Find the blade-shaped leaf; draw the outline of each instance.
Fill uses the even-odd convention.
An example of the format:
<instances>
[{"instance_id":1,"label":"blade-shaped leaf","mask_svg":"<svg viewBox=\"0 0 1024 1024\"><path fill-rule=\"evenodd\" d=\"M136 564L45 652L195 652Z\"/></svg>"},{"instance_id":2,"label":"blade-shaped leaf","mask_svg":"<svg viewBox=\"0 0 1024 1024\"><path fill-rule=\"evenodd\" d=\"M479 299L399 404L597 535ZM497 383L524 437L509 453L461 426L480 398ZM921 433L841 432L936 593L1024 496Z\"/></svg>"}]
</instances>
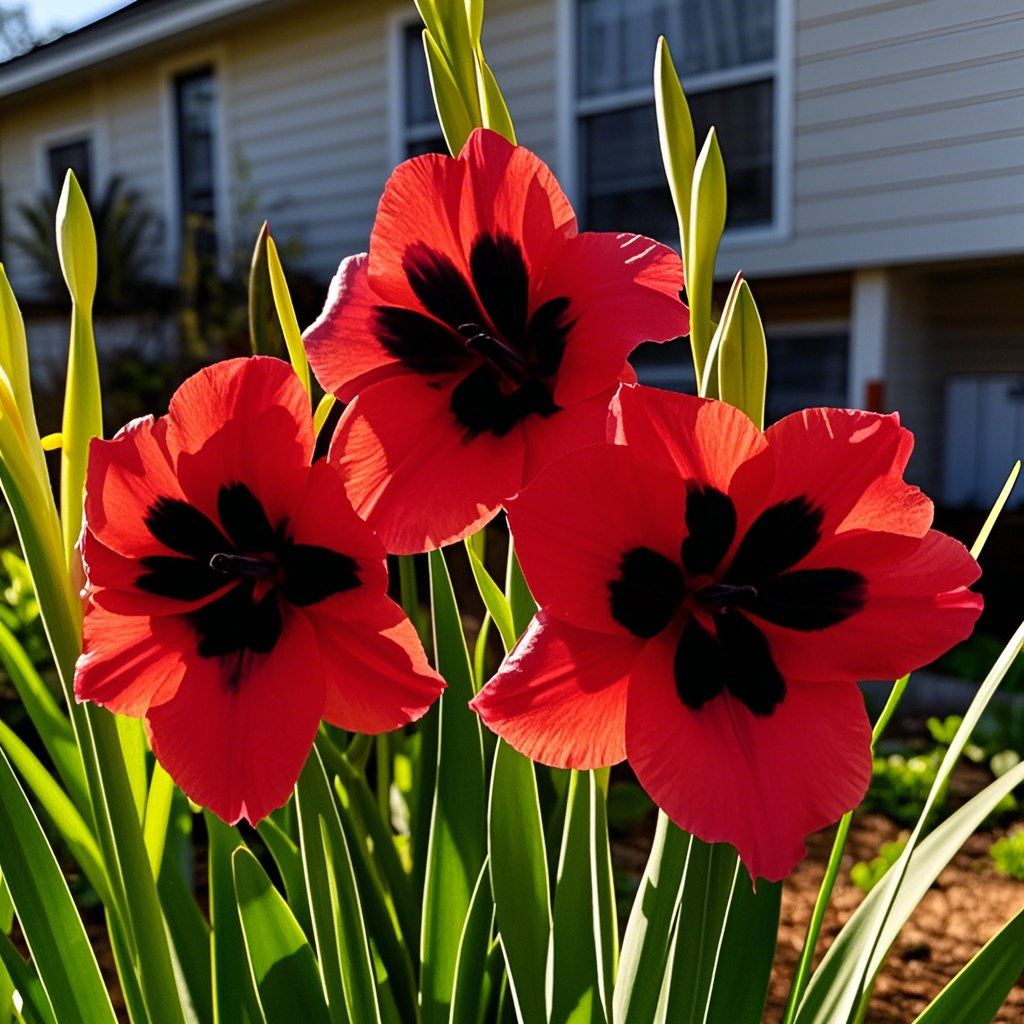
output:
<instances>
[{"instance_id":1,"label":"blade-shaped leaf","mask_svg":"<svg viewBox=\"0 0 1024 1024\"><path fill-rule=\"evenodd\" d=\"M960 808L936 829L913 851L895 898L883 879L865 898L830 947L806 990L796 1018L798 1024L832 1024L849 1019L864 991L859 983L863 975L861 968L866 959L872 979L900 930L928 889L955 854L1003 797L1024 781L1024 762L996 780ZM894 876L895 866L885 877Z\"/></svg>"},{"instance_id":2,"label":"blade-shaped leaf","mask_svg":"<svg viewBox=\"0 0 1024 1024\"><path fill-rule=\"evenodd\" d=\"M613 1002L613 1024L650 1024L654 1019L662 987L686 860L692 837L673 824L663 812L659 812L654 842L631 912L623 941Z\"/></svg>"},{"instance_id":3,"label":"blade-shaped leaf","mask_svg":"<svg viewBox=\"0 0 1024 1024\"><path fill-rule=\"evenodd\" d=\"M767 372L767 350L763 325L749 286L741 275L737 275L716 333L720 338L717 363L720 399L745 412L759 429L763 430Z\"/></svg>"},{"instance_id":4,"label":"blade-shaped leaf","mask_svg":"<svg viewBox=\"0 0 1024 1024\"><path fill-rule=\"evenodd\" d=\"M310 918L302 857L297 845L291 838L271 817L262 820L257 827L257 831L267 846L282 878L288 903L308 938L313 939L312 919Z\"/></svg>"},{"instance_id":5,"label":"blade-shaped leaf","mask_svg":"<svg viewBox=\"0 0 1024 1024\"><path fill-rule=\"evenodd\" d=\"M267 256L268 224L264 221L257 236L250 268L248 304L248 315L251 347L254 355L269 355L283 358L286 350L281 324L275 311Z\"/></svg>"},{"instance_id":6,"label":"blade-shaped leaf","mask_svg":"<svg viewBox=\"0 0 1024 1024\"><path fill-rule=\"evenodd\" d=\"M159 890L168 928L184 980L187 985L197 1019L203 1024L213 1024L212 975L210 949L210 929L198 907L194 895L176 863L167 855L160 871Z\"/></svg>"},{"instance_id":7,"label":"blade-shaped leaf","mask_svg":"<svg viewBox=\"0 0 1024 1024\"><path fill-rule=\"evenodd\" d=\"M440 718L436 778L424 888L421 941L421 1010L424 1024L446 1024L457 965L459 939L486 852L487 819L482 744L479 719L467 706L473 695L473 678L459 613L446 563L440 550L429 554L436 666L449 685L438 702Z\"/></svg>"},{"instance_id":8,"label":"blade-shaped leaf","mask_svg":"<svg viewBox=\"0 0 1024 1024\"><path fill-rule=\"evenodd\" d=\"M287 283L276 245L272 237L268 234L266 242L267 265L270 279L274 303L290 361L307 394L311 394L310 370L303 345L300 331Z\"/></svg>"},{"instance_id":9,"label":"blade-shaped leaf","mask_svg":"<svg viewBox=\"0 0 1024 1024\"><path fill-rule=\"evenodd\" d=\"M512 612L514 633L517 638L521 636L536 612L538 607L529 588L514 550L513 541L510 535L506 583L506 596Z\"/></svg>"},{"instance_id":10,"label":"blade-shaped leaf","mask_svg":"<svg viewBox=\"0 0 1024 1024\"><path fill-rule=\"evenodd\" d=\"M330 787L319 753L314 746L296 786L296 800L308 898L324 992L332 1021L381 1022L373 967L351 858Z\"/></svg>"},{"instance_id":11,"label":"blade-shaped leaf","mask_svg":"<svg viewBox=\"0 0 1024 1024\"><path fill-rule=\"evenodd\" d=\"M500 633L506 653L512 649L517 639L511 607L507 598L489 574L480 558L467 538L465 546L473 575L482 599Z\"/></svg>"},{"instance_id":12,"label":"blade-shaped leaf","mask_svg":"<svg viewBox=\"0 0 1024 1024\"><path fill-rule=\"evenodd\" d=\"M451 153L457 156L480 118L467 107L466 101L444 54L430 33L425 31L423 35L428 68L433 96L442 130Z\"/></svg>"},{"instance_id":13,"label":"blade-shaped leaf","mask_svg":"<svg viewBox=\"0 0 1024 1024\"><path fill-rule=\"evenodd\" d=\"M247 957L266 1024L286 1024L299 1019L307 1024L331 1024L320 981L319 971L311 947L291 911L253 855L242 846L232 856L235 890Z\"/></svg>"},{"instance_id":14,"label":"blade-shaped leaf","mask_svg":"<svg viewBox=\"0 0 1024 1024\"><path fill-rule=\"evenodd\" d=\"M678 221L684 265L687 257L692 182L696 158L695 136L690 112L665 38L660 36L657 44L654 72L655 102L662 159Z\"/></svg>"},{"instance_id":15,"label":"blade-shaped leaf","mask_svg":"<svg viewBox=\"0 0 1024 1024\"><path fill-rule=\"evenodd\" d=\"M953 979L915 1020L914 1024L986 1024L993 1020L1024 967L1024 908L991 939Z\"/></svg>"},{"instance_id":16,"label":"blade-shaped leaf","mask_svg":"<svg viewBox=\"0 0 1024 1024\"><path fill-rule=\"evenodd\" d=\"M6 932L0 931L0 962L23 1001L21 1013L26 1024L57 1024L45 992L33 967L22 959Z\"/></svg>"},{"instance_id":17,"label":"blade-shaped leaf","mask_svg":"<svg viewBox=\"0 0 1024 1024\"><path fill-rule=\"evenodd\" d=\"M476 1024L482 1019L489 989L487 982L487 957L494 914L494 908L490 885L489 862L485 862L477 881L460 939L455 981L449 1020L449 1024Z\"/></svg>"},{"instance_id":18,"label":"blade-shaped leaf","mask_svg":"<svg viewBox=\"0 0 1024 1024\"><path fill-rule=\"evenodd\" d=\"M608 1021L613 962L606 967L608 931L602 919L610 900L606 889L610 876L610 863L607 880L601 870L601 862L607 854L607 827L597 813L598 801L603 809L603 794L592 773L572 771L554 899L553 957L553 995L551 1024L604 1024ZM592 907L592 914L584 913L587 907Z\"/></svg>"},{"instance_id":19,"label":"blade-shaped leaf","mask_svg":"<svg viewBox=\"0 0 1024 1024\"><path fill-rule=\"evenodd\" d=\"M521 1024L546 1024L551 997L550 963L552 919L545 843L533 763L499 739L492 771L488 828L491 884L496 914L496 923L505 957L513 997Z\"/></svg>"},{"instance_id":20,"label":"blade-shaped leaf","mask_svg":"<svg viewBox=\"0 0 1024 1024\"><path fill-rule=\"evenodd\" d=\"M38 821L5 756L0 752L0 834L5 838L0 844L0 865L16 912L44 989L57 1019L63 1024L116 1024L116 1019L93 952L63 876Z\"/></svg>"}]
</instances>

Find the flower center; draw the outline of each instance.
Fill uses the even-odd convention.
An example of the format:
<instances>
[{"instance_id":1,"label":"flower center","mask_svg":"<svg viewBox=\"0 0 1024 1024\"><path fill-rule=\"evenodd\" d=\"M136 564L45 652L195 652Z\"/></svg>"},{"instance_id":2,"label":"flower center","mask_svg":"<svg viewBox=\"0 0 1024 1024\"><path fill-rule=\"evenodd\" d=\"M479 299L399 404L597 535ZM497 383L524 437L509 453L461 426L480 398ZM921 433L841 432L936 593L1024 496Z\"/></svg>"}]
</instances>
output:
<instances>
[{"instance_id":1,"label":"flower center","mask_svg":"<svg viewBox=\"0 0 1024 1024\"><path fill-rule=\"evenodd\" d=\"M688 491L685 515L687 531L678 560L642 546L623 553L617 578L608 582L611 617L635 636L648 639L662 633L675 619L683 620L674 660L675 687L682 703L695 711L726 690L757 715L770 715L785 697L785 682L774 662L767 638L757 624L758 619L796 631L816 631L840 623L863 607L867 580L857 572L841 568L795 569L818 543L824 513L803 496L763 510L742 537L730 561L725 560L736 539L737 519L732 499L716 489L693 487Z\"/></svg>"}]
</instances>

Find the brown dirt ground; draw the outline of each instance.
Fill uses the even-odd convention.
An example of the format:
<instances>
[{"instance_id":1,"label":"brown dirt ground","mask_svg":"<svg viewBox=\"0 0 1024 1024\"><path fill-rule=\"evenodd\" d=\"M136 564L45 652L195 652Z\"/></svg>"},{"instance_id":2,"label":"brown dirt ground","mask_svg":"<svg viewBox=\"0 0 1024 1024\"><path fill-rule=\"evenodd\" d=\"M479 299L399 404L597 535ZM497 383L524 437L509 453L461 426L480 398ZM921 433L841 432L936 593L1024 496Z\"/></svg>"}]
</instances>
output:
<instances>
[{"instance_id":1,"label":"brown dirt ground","mask_svg":"<svg viewBox=\"0 0 1024 1024\"><path fill-rule=\"evenodd\" d=\"M910 1024L988 939L1024 906L1024 883L997 873L987 852L1004 831L976 833L937 880L903 930L881 971L865 1024ZM778 945L763 1024L779 1024L833 841L834 828L814 834L808 840L808 855L784 884ZM883 843L901 838L900 828L882 815L870 813L855 816L830 906L824 919L815 965L864 897L850 880L849 870L856 861L873 859ZM613 858L619 866L638 877L645 864L649 839L634 838L613 844ZM995 1019L996 1024L1020 1024L1024 1019L1024 974Z\"/></svg>"}]
</instances>

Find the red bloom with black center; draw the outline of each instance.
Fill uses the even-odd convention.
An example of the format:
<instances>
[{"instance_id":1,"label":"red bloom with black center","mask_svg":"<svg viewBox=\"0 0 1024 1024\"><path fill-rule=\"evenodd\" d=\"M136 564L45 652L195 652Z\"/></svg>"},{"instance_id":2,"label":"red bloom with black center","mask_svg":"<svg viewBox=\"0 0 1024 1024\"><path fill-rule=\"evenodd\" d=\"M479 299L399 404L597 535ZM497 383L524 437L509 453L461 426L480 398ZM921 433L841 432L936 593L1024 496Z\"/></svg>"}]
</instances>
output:
<instances>
[{"instance_id":1,"label":"red bloom with black center","mask_svg":"<svg viewBox=\"0 0 1024 1024\"><path fill-rule=\"evenodd\" d=\"M350 404L341 419L329 457L341 468L354 507L374 527L389 551L409 553L438 547L474 532L553 457L604 438L607 409L619 379L636 380L625 359L640 341L664 341L689 332L688 310L678 297L683 286L682 262L671 249L635 234L577 233L574 212L548 169L534 154L482 128L472 134L457 160L432 153L400 164L385 187L367 253L342 262L321 316L304 337L310 362L324 388Z\"/></svg>"},{"instance_id":2,"label":"red bloom with black center","mask_svg":"<svg viewBox=\"0 0 1024 1024\"><path fill-rule=\"evenodd\" d=\"M94 440L90 448L82 551L87 577L83 653L76 668L75 694L119 713L145 718L154 753L185 793L230 823L245 818L254 823L285 802L312 746L321 717L345 729L376 734L420 717L445 686L428 664L414 629L400 608L386 596L387 572L384 548L349 503L337 471L323 460L311 465L314 437L308 397L288 364L267 357L226 361L194 375L176 391L166 417L134 420L111 441Z\"/></svg>"},{"instance_id":3,"label":"red bloom with black center","mask_svg":"<svg viewBox=\"0 0 1024 1024\"><path fill-rule=\"evenodd\" d=\"M722 403L624 385L613 407L617 444L589 447L561 458L507 506L517 551L541 610L499 672L472 702L488 726L527 756L560 767L590 768L629 759L641 783L676 824L707 841L732 843L754 878L781 879L804 854L803 839L861 802L871 777L870 727L856 680L898 677L930 661L971 633L982 599L968 589L980 570L962 544L931 529L932 503L901 479L913 442L896 417L820 408L789 416L762 433L739 411Z\"/></svg>"}]
</instances>

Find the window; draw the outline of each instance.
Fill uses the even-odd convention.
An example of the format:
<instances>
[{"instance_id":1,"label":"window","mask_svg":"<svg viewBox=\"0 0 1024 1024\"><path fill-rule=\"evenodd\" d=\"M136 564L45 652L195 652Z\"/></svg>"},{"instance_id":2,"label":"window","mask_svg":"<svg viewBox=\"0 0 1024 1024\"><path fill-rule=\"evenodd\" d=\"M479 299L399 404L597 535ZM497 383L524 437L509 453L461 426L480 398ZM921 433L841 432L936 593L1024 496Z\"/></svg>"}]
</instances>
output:
<instances>
[{"instance_id":1,"label":"window","mask_svg":"<svg viewBox=\"0 0 1024 1024\"><path fill-rule=\"evenodd\" d=\"M769 367L766 400L765 421L768 425L793 412L812 407L845 407L848 403L848 367L849 335L846 329L819 330L767 331L767 340Z\"/></svg>"},{"instance_id":2,"label":"window","mask_svg":"<svg viewBox=\"0 0 1024 1024\"><path fill-rule=\"evenodd\" d=\"M68 168L73 171L87 200L91 198L91 144L88 136L49 146L46 151L46 157L49 186L54 197L60 196Z\"/></svg>"},{"instance_id":3,"label":"window","mask_svg":"<svg viewBox=\"0 0 1024 1024\"><path fill-rule=\"evenodd\" d=\"M181 216L187 230L193 231L197 253L202 256L214 256L216 251L215 128L215 82L213 68L205 67L176 77L174 84Z\"/></svg>"},{"instance_id":4,"label":"window","mask_svg":"<svg viewBox=\"0 0 1024 1024\"><path fill-rule=\"evenodd\" d=\"M717 128L727 172L729 190L728 227L766 227L775 223L774 183L775 112L778 71L776 37L776 0L576 0L577 60L576 107L582 215L589 230L635 230L663 240L676 237L676 220L660 160L652 79L656 39L661 33L667 38L691 108L698 148L712 123Z\"/></svg>"},{"instance_id":5,"label":"window","mask_svg":"<svg viewBox=\"0 0 1024 1024\"><path fill-rule=\"evenodd\" d=\"M448 149L437 119L422 38L423 25L417 21L405 25L402 31L402 151L405 158L433 152L448 154Z\"/></svg>"}]
</instances>

